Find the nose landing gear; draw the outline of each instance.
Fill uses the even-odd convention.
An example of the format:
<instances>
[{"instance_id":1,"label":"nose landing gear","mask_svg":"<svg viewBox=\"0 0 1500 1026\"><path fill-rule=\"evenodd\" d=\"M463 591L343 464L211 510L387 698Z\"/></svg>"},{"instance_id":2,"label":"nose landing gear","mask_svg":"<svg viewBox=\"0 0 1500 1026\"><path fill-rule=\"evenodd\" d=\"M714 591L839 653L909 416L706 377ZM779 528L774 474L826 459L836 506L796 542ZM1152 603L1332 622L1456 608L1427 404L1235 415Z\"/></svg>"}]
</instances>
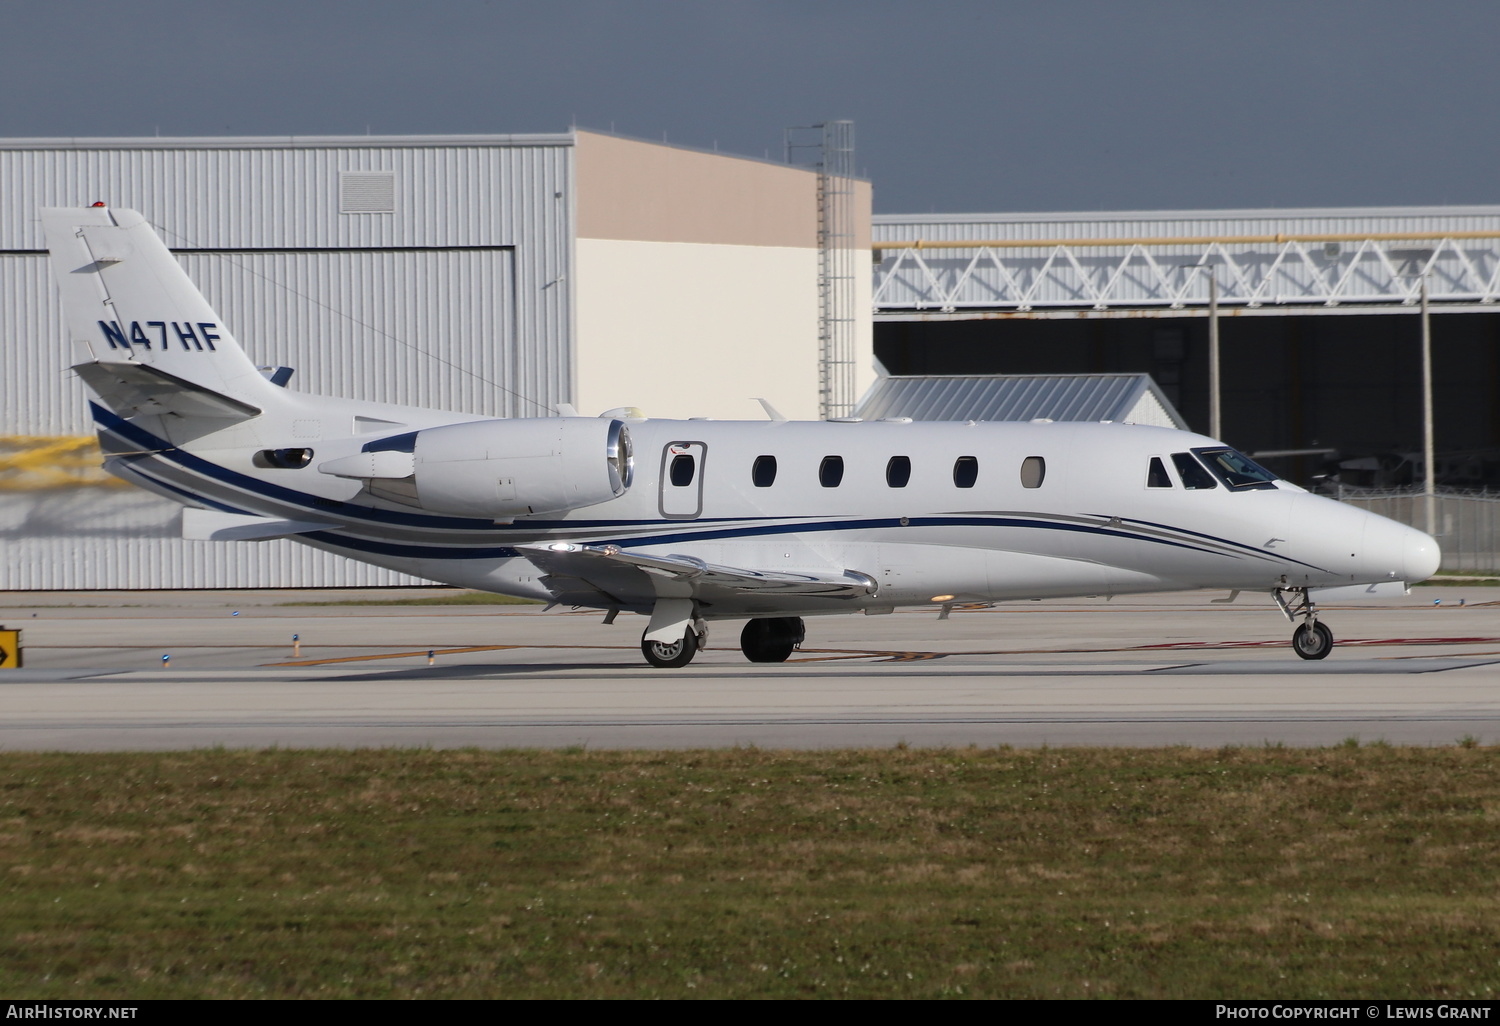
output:
<instances>
[{"instance_id":1,"label":"nose landing gear","mask_svg":"<svg viewBox=\"0 0 1500 1026\"><path fill-rule=\"evenodd\" d=\"M1300 658L1311 660L1324 659L1334 647L1334 640L1331 630L1317 619L1317 611L1305 588L1277 588L1271 593L1289 622L1293 622L1298 615L1304 620L1295 630L1291 642L1293 650ZM1292 595L1292 601L1288 601L1286 594Z\"/></svg>"}]
</instances>

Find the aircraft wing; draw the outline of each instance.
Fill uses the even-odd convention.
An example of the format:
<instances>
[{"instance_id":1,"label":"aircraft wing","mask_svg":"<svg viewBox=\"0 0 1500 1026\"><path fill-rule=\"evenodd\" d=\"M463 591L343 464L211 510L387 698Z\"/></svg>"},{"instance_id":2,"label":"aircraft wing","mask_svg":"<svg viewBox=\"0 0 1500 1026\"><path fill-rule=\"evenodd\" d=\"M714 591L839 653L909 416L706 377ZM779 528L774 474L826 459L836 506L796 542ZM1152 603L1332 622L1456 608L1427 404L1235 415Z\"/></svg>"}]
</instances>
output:
<instances>
[{"instance_id":1,"label":"aircraft wing","mask_svg":"<svg viewBox=\"0 0 1500 1026\"><path fill-rule=\"evenodd\" d=\"M691 556L677 554L657 556L634 553L613 545L556 543L518 546L530 561L548 575L546 582L559 597L557 601L597 604L600 593L621 606L647 605L659 598L691 598L710 604L753 598L794 598L853 599L876 595L879 586L874 579L858 571L833 569L764 571L714 565Z\"/></svg>"}]
</instances>

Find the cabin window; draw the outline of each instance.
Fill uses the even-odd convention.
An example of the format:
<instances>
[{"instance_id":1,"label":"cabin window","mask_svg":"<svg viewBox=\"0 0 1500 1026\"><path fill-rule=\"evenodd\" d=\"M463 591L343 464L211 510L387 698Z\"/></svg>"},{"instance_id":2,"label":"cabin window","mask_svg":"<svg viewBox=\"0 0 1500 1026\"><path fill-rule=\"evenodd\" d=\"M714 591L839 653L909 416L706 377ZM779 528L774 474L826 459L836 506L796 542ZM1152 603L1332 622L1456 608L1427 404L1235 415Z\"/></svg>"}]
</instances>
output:
<instances>
[{"instance_id":1,"label":"cabin window","mask_svg":"<svg viewBox=\"0 0 1500 1026\"><path fill-rule=\"evenodd\" d=\"M971 488L976 484L978 473L978 461L976 457L970 456L962 456L955 461L953 472L953 478L955 486L961 488Z\"/></svg>"},{"instance_id":2,"label":"cabin window","mask_svg":"<svg viewBox=\"0 0 1500 1026\"><path fill-rule=\"evenodd\" d=\"M1238 451L1227 448L1200 448L1193 450L1208 466L1211 471L1232 490L1274 489L1277 476Z\"/></svg>"},{"instance_id":3,"label":"cabin window","mask_svg":"<svg viewBox=\"0 0 1500 1026\"><path fill-rule=\"evenodd\" d=\"M1152 456L1150 460L1147 487L1152 488L1173 488L1173 483L1160 457Z\"/></svg>"},{"instance_id":4,"label":"cabin window","mask_svg":"<svg viewBox=\"0 0 1500 1026\"><path fill-rule=\"evenodd\" d=\"M820 465L819 472L819 479L822 486L826 488L839 487L844 473L844 462L841 456L831 455L824 457Z\"/></svg>"},{"instance_id":5,"label":"cabin window","mask_svg":"<svg viewBox=\"0 0 1500 1026\"><path fill-rule=\"evenodd\" d=\"M886 469L886 480L889 487L894 488L905 488L909 482L911 474L911 462L908 456L894 456L889 459Z\"/></svg>"},{"instance_id":6,"label":"cabin window","mask_svg":"<svg viewBox=\"0 0 1500 1026\"><path fill-rule=\"evenodd\" d=\"M313 459L314 451L309 448L288 448L282 449L261 450L253 455L252 462L256 467L280 469L300 469L309 465Z\"/></svg>"},{"instance_id":7,"label":"cabin window","mask_svg":"<svg viewBox=\"0 0 1500 1026\"><path fill-rule=\"evenodd\" d=\"M1029 456L1022 461L1020 472L1020 479L1024 488L1039 488L1043 483L1046 472L1045 458L1038 456Z\"/></svg>"},{"instance_id":8,"label":"cabin window","mask_svg":"<svg viewBox=\"0 0 1500 1026\"><path fill-rule=\"evenodd\" d=\"M689 454L678 454L672 460L669 467L669 480L674 487L686 487L692 484L694 478L696 466L695 456Z\"/></svg>"},{"instance_id":9,"label":"cabin window","mask_svg":"<svg viewBox=\"0 0 1500 1026\"><path fill-rule=\"evenodd\" d=\"M769 487L774 483L777 472L777 461L775 455L761 455L755 459L752 469L752 481L755 487L764 488Z\"/></svg>"},{"instance_id":10,"label":"cabin window","mask_svg":"<svg viewBox=\"0 0 1500 1026\"><path fill-rule=\"evenodd\" d=\"M1216 488L1217 484L1214 478L1194 457L1191 453L1184 452L1172 454L1172 459L1182 480L1184 488L1191 490Z\"/></svg>"}]
</instances>

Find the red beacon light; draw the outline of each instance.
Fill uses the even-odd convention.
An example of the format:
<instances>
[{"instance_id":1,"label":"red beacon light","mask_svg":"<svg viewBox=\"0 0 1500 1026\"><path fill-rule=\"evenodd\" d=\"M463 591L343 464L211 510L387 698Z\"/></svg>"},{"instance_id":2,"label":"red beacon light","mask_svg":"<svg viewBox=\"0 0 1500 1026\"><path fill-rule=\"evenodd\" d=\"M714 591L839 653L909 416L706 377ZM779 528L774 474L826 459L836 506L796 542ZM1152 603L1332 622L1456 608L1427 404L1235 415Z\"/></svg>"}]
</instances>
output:
<instances>
[{"instance_id":1,"label":"red beacon light","mask_svg":"<svg viewBox=\"0 0 1500 1026\"><path fill-rule=\"evenodd\" d=\"M107 206L103 201L97 201L93 203L92 202L91 207L96 208L102 208Z\"/></svg>"}]
</instances>

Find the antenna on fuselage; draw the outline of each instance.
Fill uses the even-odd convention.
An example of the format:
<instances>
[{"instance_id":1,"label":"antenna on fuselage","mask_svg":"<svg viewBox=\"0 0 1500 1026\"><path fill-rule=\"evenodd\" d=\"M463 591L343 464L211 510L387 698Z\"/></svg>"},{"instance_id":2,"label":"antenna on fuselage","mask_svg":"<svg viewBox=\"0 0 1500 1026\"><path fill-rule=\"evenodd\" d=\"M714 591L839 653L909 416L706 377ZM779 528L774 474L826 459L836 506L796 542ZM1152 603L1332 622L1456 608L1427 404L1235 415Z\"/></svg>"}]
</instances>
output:
<instances>
[{"instance_id":1,"label":"antenna on fuselage","mask_svg":"<svg viewBox=\"0 0 1500 1026\"><path fill-rule=\"evenodd\" d=\"M784 422L788 420L786 416L780 413L766 398L754 397L757 402L762 406L769 419L774 422Z\"/></svg>"}]
</instances>

